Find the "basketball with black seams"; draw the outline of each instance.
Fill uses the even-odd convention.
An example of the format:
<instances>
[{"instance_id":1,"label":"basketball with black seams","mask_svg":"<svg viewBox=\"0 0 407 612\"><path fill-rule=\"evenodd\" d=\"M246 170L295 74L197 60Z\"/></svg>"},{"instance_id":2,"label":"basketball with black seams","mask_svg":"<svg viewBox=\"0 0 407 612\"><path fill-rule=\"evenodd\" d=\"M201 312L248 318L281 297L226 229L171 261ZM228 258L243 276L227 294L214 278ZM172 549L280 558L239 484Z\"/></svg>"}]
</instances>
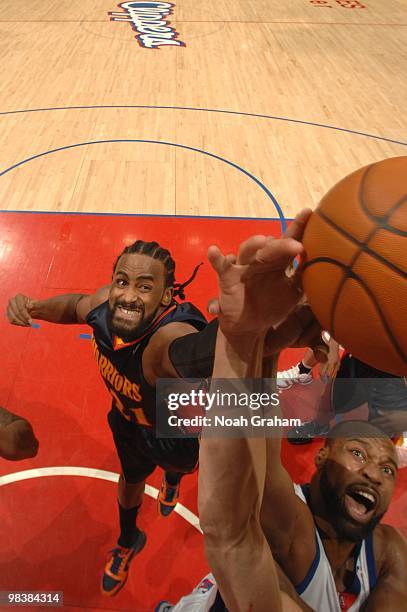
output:
<instances>
[{"instance_id":1,"label":"basketball with black seams","mask_svg":"<svg viewBox=\"0 0 407 612\"><path fill-rule=\"evenodd\" d=\"M349 352L364 362L380 370L399 376L407 376L407 156L386 159L359 169L346 177L338 183L326 194L308 222L303 239L306 254L303 272L303 287L311 307L320 324Z\"/></svg>"}]
</instances>

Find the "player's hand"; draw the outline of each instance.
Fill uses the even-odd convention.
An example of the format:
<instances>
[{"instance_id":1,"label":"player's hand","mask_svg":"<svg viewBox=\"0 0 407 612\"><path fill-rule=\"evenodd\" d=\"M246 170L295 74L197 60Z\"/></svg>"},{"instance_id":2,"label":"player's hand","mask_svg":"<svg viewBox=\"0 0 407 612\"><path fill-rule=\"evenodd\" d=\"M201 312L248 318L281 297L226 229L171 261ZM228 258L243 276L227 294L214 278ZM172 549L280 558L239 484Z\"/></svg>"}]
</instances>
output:
<instances>
[{"instance_id":1,"label":"player's hand","mask_svg":"<svg viewBox=\"0 0 407 612\"><path fill-rule=\"evenodd\" d=\"M340 366L340 357L336 358L331 357L328 353L328 356L326 362L321 364L319 369L321 378L326 378L333 379L336 375Z\"/></svg>"},{"instance_id":2,"label":"player's hand","mask_svg":"<svg viewBox=\"0 0 407 612\"><path fill-rule=\"evenodd\" d=\"M288 347L297 348L312 347L320 347L323 343L321 339L321 327L312 312L308 305L298 305L279 326L269 329L265 338L264 351L264 357L270 357ZM318 358L322 361L326 356L323 352Z\"/></svg>"},{"instance_id":3,"label":"player's hand","mask_svg":"<svg viewBox=\"0 0 407 612\"><path fill-rule=\"evenodd\" d=\"M35 300L34 300L22 294L18 294L9 300L7 308L7 315L9 322L15 325L22 326L30 326L33 322L30 313L35 305Z\"/></svg>"},{"instance_id":4,"label":"player's hand","mask_svg":"<svg viewBox=\"0 0 407 612\"><path fill-rule=\"evenodd\" d=\"M272 237L254 236L241 244L237 255L223 255L217 246L211 246L208 252L209 261L218 275L219 289L219 298L210 302L208 309L211 314L218 314L220 327L226 335L261 334L282 324L298 304L302 296L298 275L288 276L285 272L297 256L302 256L304 249L300 241L311 211L307 209L299 213L282 238L277 239Z\"/></svg>"},{"instance_id":5,"label":"player's hand","mask_svg":"<svg viewBox=\"0 0 407 612\"><path fill-rule=\"evenodd\" d=\"M320 365L320 374L321 378L325 378L323 377L334 379L339 369L341 361L341 358L339 350L339 345L331 339L329 347L329 350L326 362Z\"/></svg>"}]
</instances>

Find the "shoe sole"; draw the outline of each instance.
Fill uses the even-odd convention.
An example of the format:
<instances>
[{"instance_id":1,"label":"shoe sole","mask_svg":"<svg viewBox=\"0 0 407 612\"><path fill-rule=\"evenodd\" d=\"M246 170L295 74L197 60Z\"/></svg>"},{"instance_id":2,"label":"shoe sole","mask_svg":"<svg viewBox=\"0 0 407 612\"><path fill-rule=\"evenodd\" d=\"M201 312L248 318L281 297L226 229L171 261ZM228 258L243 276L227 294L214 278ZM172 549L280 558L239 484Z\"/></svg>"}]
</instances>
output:
<instances>
[{"instance_id":1,"label":"shoe sole","mask_svg":"<svg viewBox=\"0 0 407 612\"><path fill-rule=\"evenodd\" d=\"M104 596L111 597L115 596L125 585L127 581L129 572L131 567L129 567L125 579L120 583L115 588L110 591L105 591L101 586L101 592ZM140 544L135 550L129 562L129 565L133 561L134 557L142 551L146 544L147 538L145 532L141 532L143 536Z\"/></svg>"},{"instance_id":2,"label":"shoe sole","mask_svg":"<svg viewBox=\"0 0 407 612\"><path fill-rule=\"evenodd\" d=\"M328 431L324 433L319 433L314 435L310 435L309 437L288 438L287 436L287 439L290 444L297 445L301 445L308 444L312 442L317 439L323 438L329 433Z\"/></svg>"},{"instance_id":3,"label":"shoe sole","mask_svg":"<svg viewBox=\"0 0 407 612\"><path fill-rule=\"evenodd\" d=\"M299 439L293 438L294 439L287 438L288 442L293 445L303 445L311 443L314 439L315 438L309 438L305 439L303 438L297 438Z\"/></svg>"},{"instance_id":4,"label":"shoe sole","mask_svg":"<svg viewBox=\"0 0 407 612\"><path fill-rule=\"evenodd\" d=\"M277 384L277 389L281 391L287 390L287 389L291 388L294 384L294 382L290 382L287 384L283 386L279 386L278 381Z\"/></svg>"},{"instance_id":5,"label":"shoe sole","mask_svg":"<svg viewBox=\"0 0 407 612\"><path fill-rule=\"evenodd\" d=\"M278 385L278 382L277 384L277 388L279 391L283 391L287 390L291 388L295 385L298 384L302 386L305 386L313 383L314 382L314 378L313 378L310 380L305 382L297 381L293 381L288 384L288 385L283 387Z\"/></svg>"}]
</instances>

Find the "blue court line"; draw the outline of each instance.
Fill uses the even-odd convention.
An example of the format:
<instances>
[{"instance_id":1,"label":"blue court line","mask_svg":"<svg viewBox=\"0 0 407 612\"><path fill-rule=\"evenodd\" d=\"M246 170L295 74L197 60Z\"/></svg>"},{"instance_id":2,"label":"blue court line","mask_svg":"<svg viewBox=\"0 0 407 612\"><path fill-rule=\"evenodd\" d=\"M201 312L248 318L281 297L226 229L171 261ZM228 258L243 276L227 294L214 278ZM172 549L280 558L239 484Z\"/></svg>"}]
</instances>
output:
<instances>
[{"instance_id":1,"label":"blue court line","mask_svg":"<svg viewBox=\"0 0 407 612\"><path fill-rule=\"evenodd\" d=\"M281 217L254 217L232 216L208 215L192 215L170 214L139 213L117 212L97 212L75 211L57 211L21 210L0 209L0 213L21 214L45 215L98 216L137 217L156 218L160 219L165 218L169 218L180 219L184 218L198 220L214 219L225 220L259 221L272 221L281 222ZM284 216L285 221L291 221L294 219Z\"/></svg>"},{"instance_id":2,"label":"blue court line","mask_svg":"<svg viewBox=\"0 0 407 612\"><path fill-rule=\"evenodd\" d=\"M38 112L66 110L108 109L118 108L137 109L172 110L207 112L219 113L242 116L269 119L297 124L305 125L338 131L370 138L403 146L407 146L407 141L401 141L377 135L364 132L316 122L271 115L243 112L228 110L191 107L173 106L134 105L133 105L93 105L89 106L78 106L56 107L17 110L0 112L0 115L8 115Z\"/></svg>"},{"instance_id":3,"label":"blue court line","mask_svg":"<svg viewBox=\"0 0 407 612\"><path fill-rule=\"evenodd\" d=\"M224 158L213 153L185 145L164 141L137 139L106 139L77 143L60 147L40 153L25 159L7 168L0 173L0 177L17 168L31 161L41 157L61 151L68 150L74 148L98 144L119 143L140 143L155 144L174 147L200 153L225 163L241 172L255 182L273 203L277 211L283 232L286 228L286 221L282 210L276 199L270 191L260 180L240 166Z\"/></svg>"}]
</instances>

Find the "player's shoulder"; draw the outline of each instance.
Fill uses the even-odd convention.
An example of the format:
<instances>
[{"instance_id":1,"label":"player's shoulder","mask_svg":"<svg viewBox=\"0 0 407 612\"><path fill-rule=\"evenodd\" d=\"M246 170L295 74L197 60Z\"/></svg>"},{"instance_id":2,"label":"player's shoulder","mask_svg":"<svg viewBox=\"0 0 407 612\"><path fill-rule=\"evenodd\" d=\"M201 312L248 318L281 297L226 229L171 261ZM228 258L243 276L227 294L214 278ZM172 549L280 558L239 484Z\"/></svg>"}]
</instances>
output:
<instances>
[{"instance_id":1,"label":"player's shoulder","mask_svg":"<svg viewBox=\"0 0 407 612\"><path fill-rule=\"evenodd\" d=\"M376 566L383 571L396 564L401 564L405 565L407 562L407 538L396 528L386 524L380 524L374 529L373 541L375 554Z\"/></svg>"},{"instance_id":2,"label":"player's shoulder","mask_svg":"<svg viewBox=\"0 0 407 612\"><path fill-rule=\"evenodd\" d=\"M76 310L78 322L88 322L88 317L93 310L100 306L108 300L109 294L110 285L102 287L96 291L92 294L84 295L79 299L76 306Z\"/></svg>"},{"instance_id":3,"label":"player's shoulder","mask_svg":"<svg viewBox=\"0 0 407 612\"><path fill-rule=\"evenodd\" d=\"M199 315L191 314L191 308L195 309L192 304L185 303L179 304L177 303L172 305L171 309L167 313L160 315L163 317L161 323L151 335L145 348L143 356L144 364L146 367L149 362L157 364L161 362L163 357L167 355L169 347L173 341L181 337L192 334L206 327L207 323L205 318L196 310Z\"/></svg>"},{"instance_id":4,"label":"player's shoulder","mask_svg":"<svg viewBox=\"0 0 407 612\"><path fill-rule=\"evenodd\" d=\"M186 321L171 321L167 323L167 324L157 328L157 329L152 335L149 345L152 346L168 341L172 341L178 337L191 333L197 332L197 330L190 322Z\"/></svg>"},{"instance_id":5,"label":"player's shoulder","mask_svg":"<svg viewBox=\"0 0 407 612\"><path fill-rule=\"evenodd\" d=\"M388 545L394 542L398 542L403 543L407 546L407 541L405 537L400 530L393 526L384 523L380 523L382 524L377 525L374 531L374 539L380 542L384 545Z\"/></svg>"},{"instance_id":6,"label":"player's shoulder","mask_svg":"<svg viewBox=\"0 0 407 612\"><path fill-rule=\"evenodd\" d=\"M99 306L107 301L109 297L110 285L105 285L97 290L95 293L90 296L90 304L92 309L97 308L95 307Z\"/></svg>"}]
</instances>

